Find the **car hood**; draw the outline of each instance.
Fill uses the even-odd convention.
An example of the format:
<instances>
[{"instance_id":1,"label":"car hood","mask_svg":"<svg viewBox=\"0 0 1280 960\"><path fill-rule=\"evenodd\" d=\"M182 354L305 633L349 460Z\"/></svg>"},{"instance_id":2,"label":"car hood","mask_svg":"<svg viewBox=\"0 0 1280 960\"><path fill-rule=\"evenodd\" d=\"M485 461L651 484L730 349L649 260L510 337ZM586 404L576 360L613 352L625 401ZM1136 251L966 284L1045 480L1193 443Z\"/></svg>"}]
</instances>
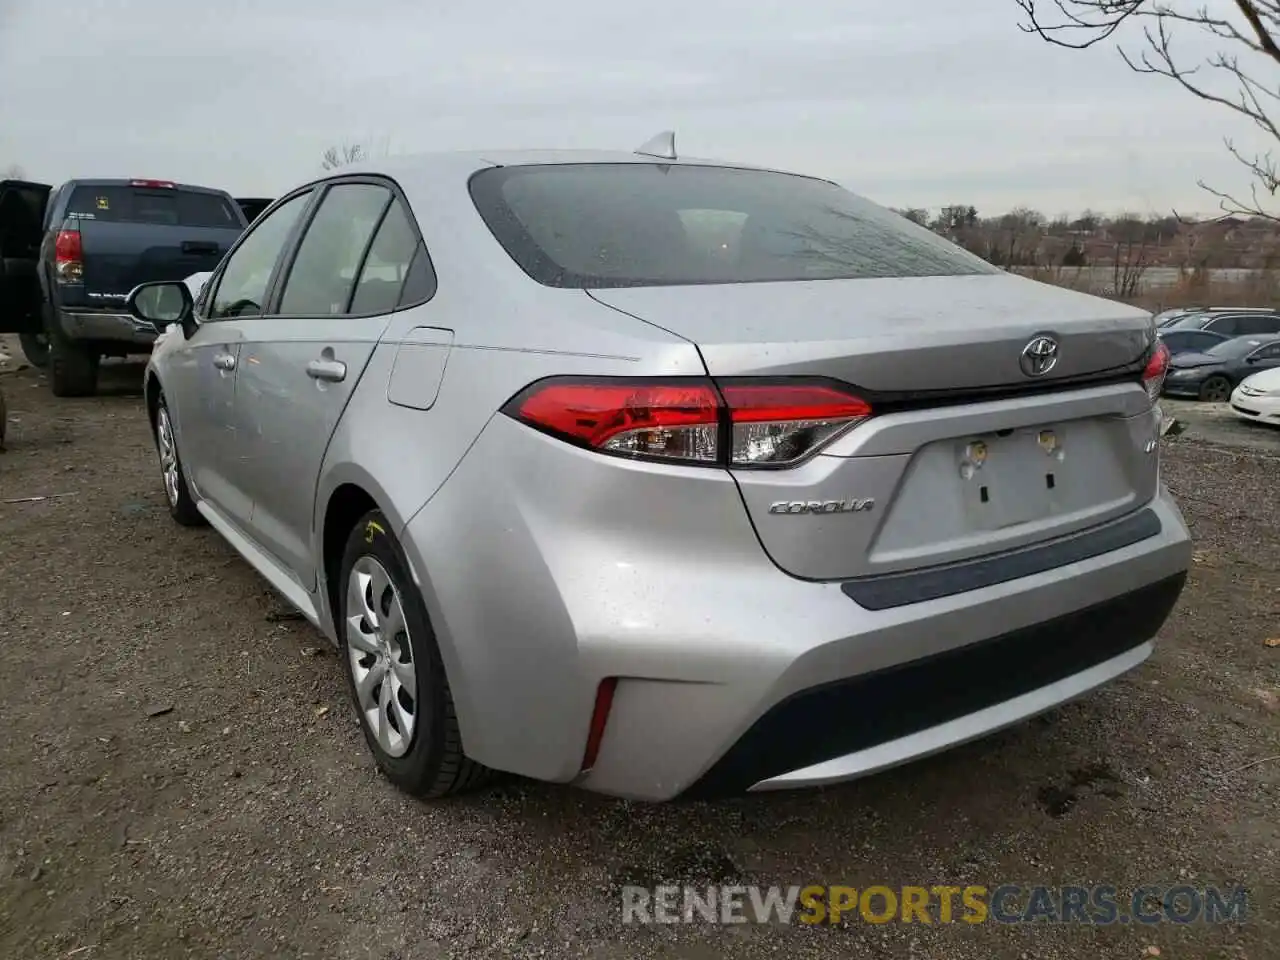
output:
<instances>
[{"instance_id":1,"label":"car hood","mask_svg":"<svg viewBox=\"0 0 1280 960\"><path fill-rule=\"evenodd\" d=\"M1173 356L1170 366L1175 369L1183 369L1214 366L1218 366L1224 363L1222 358L1212 356L1199 352L1184 352Z\"/></svg>"},{"instance_id":2,"label":"car hood","mask_svg":"<svg viewBox=\"0 0 1280 960\"><path fill-rule=\"evenodd\" d=\"M1280 368L1275 368L1257 373L1250 376L1243 381L1242 386L1246 385L1254 389L1267 392L1280 391Z\"/></svg>"}]
</instances>

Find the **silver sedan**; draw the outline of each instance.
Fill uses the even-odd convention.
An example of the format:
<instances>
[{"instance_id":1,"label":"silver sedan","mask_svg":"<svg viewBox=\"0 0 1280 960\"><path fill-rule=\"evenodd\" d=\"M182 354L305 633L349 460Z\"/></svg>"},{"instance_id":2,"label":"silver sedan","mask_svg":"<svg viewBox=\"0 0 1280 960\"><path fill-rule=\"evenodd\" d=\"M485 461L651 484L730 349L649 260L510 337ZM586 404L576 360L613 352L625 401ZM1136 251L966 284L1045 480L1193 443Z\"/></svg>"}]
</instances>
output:
<instances>
[{"instance_id":1,"label":"silver sedan","mask_svg":"<svg viewBox=\"0 0 1280 960\"><path fill-rule=\"evenodd\" d=\"M442 796L504 771L646 800L825 784L859 776L971 739L1080 695L1140 664L1181 590L1191 554L1187 528L1160 480L1157 398L1168 360L1146 312L1008 274L910 222L819 178L677 156L669 139L635 153L449 153L363 163L291 190L254 222L203 286L134 291L134 314L167 327L146 371L146 399L168 503L179 524L209 524L339 648L369 748L388 778L415 795Z\"/></svg>"}]
</instances>

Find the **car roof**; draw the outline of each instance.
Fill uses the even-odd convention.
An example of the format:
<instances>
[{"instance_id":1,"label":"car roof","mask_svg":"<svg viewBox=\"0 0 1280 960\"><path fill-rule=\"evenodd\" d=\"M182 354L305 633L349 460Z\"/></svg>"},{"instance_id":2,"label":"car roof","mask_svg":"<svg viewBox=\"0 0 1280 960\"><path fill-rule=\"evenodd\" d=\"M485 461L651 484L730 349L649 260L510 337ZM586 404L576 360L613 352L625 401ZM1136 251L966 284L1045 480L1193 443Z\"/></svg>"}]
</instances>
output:
<instances>
[{"instance_id":1,"label":"car roof","mask_svg":"<svg viewBox=\"0 0 1280 960\"><path fill-rule=\"evenodd\" d=\"M783 174L821 180L825 178L802 173L732 160L716 160L705 157L684 156L671 160L619 150L537 150L480 150L428 151L359 160L315 178L316 181L363 174L391 178L406 188L408 183L439 177L455 179L460 175L467 178L481 170L502 166L558 165L575 164L639 164L669 166L721 166L725 168Z\"/></svg>"},{"instance_id":2,"label":"car roof","mask_svg":"<svg viewBox=\"0 0 1280 960\"><path fill-rule=\"evenodd\" d=\"M675 160L620 150L542 150L538 148L515 150L479 150L429 151L385 157L360 164L361 168L381 165L389 174L392 169L420 169L438 165L472 164L478 170L490 166L517 166L535 164L661 164L665 166L730 166L751 170L770 170L774 173L792 173L791 170L780 170L756 164L746 164L728 160L715 160L708 157L682 156Z\"/></svg>"}]
</instances>

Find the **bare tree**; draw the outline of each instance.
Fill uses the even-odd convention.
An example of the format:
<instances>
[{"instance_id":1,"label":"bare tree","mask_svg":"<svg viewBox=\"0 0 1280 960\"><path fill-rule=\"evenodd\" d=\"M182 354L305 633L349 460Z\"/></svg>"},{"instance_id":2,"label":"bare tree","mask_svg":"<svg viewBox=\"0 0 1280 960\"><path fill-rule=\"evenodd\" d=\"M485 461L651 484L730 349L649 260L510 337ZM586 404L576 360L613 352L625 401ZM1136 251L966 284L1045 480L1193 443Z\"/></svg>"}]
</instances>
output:
<instances>
[{"instance_id":1,"label":"bare tree","mask_svg":"<svg viewBox=\"0 0 1280 960\"><path fill-rule=\"evenodd\" d=\"M25 171L19 164L12 164L5 168L2 174L0 174L0 179L8 179L21 180L25 179Z\"/></svg>"},{"instance_id":2,"label":"bare tree","mask_svg":"<svg viewBox=\"0 0 1280 960\"><path fill-rule=\"evenodd\" d=\"M1280 141L1280 88L1275 70L1280 64L1280 0L1228 0L1212 14L1199 0L1015 0L1027 18L1019 27L1059 46L1081 50L1111 37L1127 22L1140 23L1145 41L1137 53L1118 46L1120 54L1133 71L1169 78L1200 99L1222 106L1248 119L1271 140ZM1230 138L1225 138L1226 149L1248 171L1251 181L1248 198L1216 188L1200 180L1199 186L1214 196L1225 214L1246 214L1280 221L1280 209L1276 209L1280 180L1280 164L1269 150L1252 155L1237 148ZM1172 48L1175 32L1196 31L1214 38L1220 50L1198 64L1176 59Z\"/></svg>"},{"instance_id":3,"label":"bare tree","mask_svg":"<svg viewBox=\"0 0 1280 960\"><path fill-rule=\"evenodd\" d=\"M921 226L928 226L929 222L929 211L924 208L920 208L908 207L910 208L899 209L894 211L905 218Z\"/></svg>"},{"instance_id":4,"label":"bare tree","mask_svg":"<svg viewBox=\"0 0 1280 960\"><path fill-rule=\"evenodd\" d=\"M346 165L363 161L366 157L366 152L364 146L358 143L349 143L338 146L331 146L322 153L322 168L327 171L336 169Z\"/></svg>"},{"instance_id":5,"label":"bare tree","mask_svg":"<svg viewBox=\"0 0 1280 960\"><path fill-rule=\"evenodd\" d=\"M1130 214L1123 214L1111 221L1108 229L1113 243L1112 272L1112 288L1114 296L1125 299L1135 298L1140 291L1143 277L1149 265L1148 226L1140 217Z\"/></svg>"}]
</instances>

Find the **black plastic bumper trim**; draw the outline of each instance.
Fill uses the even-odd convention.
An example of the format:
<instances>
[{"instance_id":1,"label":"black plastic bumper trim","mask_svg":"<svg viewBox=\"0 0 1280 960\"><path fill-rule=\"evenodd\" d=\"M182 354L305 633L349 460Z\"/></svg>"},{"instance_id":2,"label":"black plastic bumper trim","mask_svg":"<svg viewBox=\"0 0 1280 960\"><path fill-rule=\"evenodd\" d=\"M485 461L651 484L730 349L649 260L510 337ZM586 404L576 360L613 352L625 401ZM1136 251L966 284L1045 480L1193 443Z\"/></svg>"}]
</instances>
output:
<instances>
[{"instance_id":1,"label":"black plastic bumper trim","mask_svg":"<svg viewBox=\"0 0 1280 960\"><path fill-rule=\"evenodd\" d=\"M1178 600L1186 579L1184 572L1070 614L932 656L800 691L770 708L683 796L694 799L739 794L761 781L910 735L1017 697L1079 673L1133 649L1155 636Z\"/></svg>"},{"instance_id":2,"label":"black plastic bumper trim","mask_svg":"<svg viewBox=\"0 0 1280 960\"><path fill-rule=\"evenodd\" d=\"M941 598L1037 574L1119 549L1158 535L1163 526L1153 509L1147 508L1137 513L1089 532L1051 543L942 567L899 574L887 574L847 581L841 585L842 592L865 609L880 610Z\"/></svg>"}]
</instances>

